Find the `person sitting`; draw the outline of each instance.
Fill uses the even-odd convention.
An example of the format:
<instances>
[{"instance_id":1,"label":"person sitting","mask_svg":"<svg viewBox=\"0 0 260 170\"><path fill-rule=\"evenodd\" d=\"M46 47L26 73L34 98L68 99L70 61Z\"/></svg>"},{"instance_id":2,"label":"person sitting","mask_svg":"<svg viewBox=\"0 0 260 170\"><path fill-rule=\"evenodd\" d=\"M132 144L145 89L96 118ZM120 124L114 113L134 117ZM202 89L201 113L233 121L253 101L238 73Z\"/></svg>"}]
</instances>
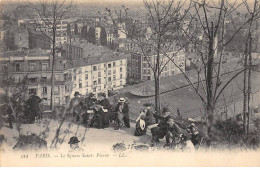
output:
<instances>
[{"instance_id":1,"label":"person sitting","mask_svg":"<svg viewBox=\"0 0 260 170\"><path fill-rule=\"evenodd\" d=\"M145 108L140 114L138 118L136 120L136 130L134 135L137 136L141 136L146 134L147 128L149 126L154 123L155 123L155 121L152 113L150 109L152 104L148 103L147 103L143 105Z\"/></svg>"},{"instance_id":2,"label":"person sitting","mask_svg":"<svg viewBox=\"0 0 260 170\"><path fill-rule=\"evenodd\" d=\"M151 143L151 147L152 147L159 143L161 141L158 139L163 139L164 137L167 133L167 122L170 117L171 117L171 113L169 112L165 112L164 115L159 117L160 116L156 117L161 119L160 120L158 124L154 124L147 127L150 129L151 129L152 137Z\"/></svg>"},{"instance_id":3,"label":"person sitting","mask_svg":"<svg viewBox=\"0 0 260 170\"><path fill-rule=\"evenodd\" d=\"M71 150L68 152L74 152L77 151L75 152L84 151L83 149L78 146L79 141L80 142L76 136L72 136L74 137L71 137L69 142L68 143L70 146Z\"/></svg>"},{"instance_id":4,"label":"person sitting","mask_svg":"<svg viewBox=\"0 0 260 170\"><path fill-rule=\"evenodd\" d=\"M97 100L95 103L94 107L93 105L94 115L91 121L90 122L90 127L95 127L99 129L103 129L104 128L103 124L103 120L104 112L102 107L100 101Z\"/></svg>"},{"instance_id":5,"label":"person sitting","mask_svg":"<svg viewBox=\"0 0 260 170\"><path fill-rule=\"evenodd\" d=\"M142 111L139 116L136 120L136 129L134 135L137 136L141 136L146 134L147 128L145 120L145 111Z\"/></svg>"},{"instance_id":6,"label":"person sitting","mask_svg":"<svg viewBox=\"0 0 260 170\"><path fill-rule=\"evenodd\" d=\"M167 122L167 134L165 135L166 139L166 145L164 146L169 146L173 145L171 144L176 145L176 143L175 138L179 136L180 135L185 133L184 130L181 129L175 122L173 118L169 118ZM170 139L172 139L171 143L170 140ZM186 134L185 136L187 136Z\"/></svg>"},{"instance_id":7,"label":"person sitting","mask_svg":"<svg viewBox=\"0 0 260 170\"><path fill-rule=\"evenodd\" d=\"M88 97L85 98L84 106L84 110L85 110L83 114L82 115L83 124L86 128L88 126L88 122L91 118L92 119L92 117L90 117L89 113L87 113L91 111L92 112L93 107L95 104L96 100L95 95L94 93L90 93Z\"/></svg>"},{"instance_id":8,"label":"person sitting","mask_svg":"<svg viewBox=\"0 0 260 170\"><path fill-rule=\"evenodd\" d=\"M106 97L106 94L105 93L101 93L101 98L100 102L102 107L103 105L104 116L103 123L103 127L105 128L109 127L109 120L111 112L111 106L109 101Z\"/></svg>"},{"instance_id":9,"label":"person sitting","mask_svg":"<svg viewBox=\"0 0 260 170\"><path fill-rule=\"evenodd\" d=\"M198 149L200 145L202 139L199 133L198 129L195 124L196 123L191 123L188 127L188 131L191 135L191 141L195 147L195 149Z\"/></svg>"},{"instance_id":10,"label":"person sitting","mask_svg":"<svg viewBox=\"0 0 260 170\"><path fill-rule=\"evenodd\" d=\"M115 112L117 112L117 115L119 122L121 128L124 124L127 128L130 128L129 114L128 111L129 113L129 108L127 103L126 102L125 98L120 98L116 107L115 108Z\"/></svg>"}]
</instances>

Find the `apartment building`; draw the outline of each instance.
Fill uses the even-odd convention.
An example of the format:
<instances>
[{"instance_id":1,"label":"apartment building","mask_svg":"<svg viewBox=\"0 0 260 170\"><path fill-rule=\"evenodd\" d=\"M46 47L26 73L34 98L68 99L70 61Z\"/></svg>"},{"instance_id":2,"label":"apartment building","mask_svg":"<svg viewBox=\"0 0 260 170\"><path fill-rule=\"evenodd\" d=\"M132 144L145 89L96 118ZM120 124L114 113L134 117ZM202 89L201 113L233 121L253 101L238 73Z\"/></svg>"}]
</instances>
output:
<instances>
[{"instance_id":1,"label":"apartment building","mask_svg":"<svg viewBox=\"0 0 260 170\"><path fill-rule=\"evenodd\" d=\"M26 27L30 27L33 28L33 31L43 34L41 33L43 32L48 35L49 33L49 36L52 36L52 30L51 26L49 26L53 21L53 19L51 18L46 19L50 22L49 25L45 25L48 23L46 23L41 20L33 21L35 20L28 19L24 19L18 20L18 26L25 25ZM62 19L64 20L60 20L57 24L56 31L56 46L58 46L67 42L67 25L70 21L71 20ZM35 28L36 21L40 26L40 27Z\"/></svg>"},{"instance_id":2,"label":"apartment building","mask_svg":"<svg viewBox=\"0 0 260 170\"><path fill-rule=\"evenodd\" d=\"M2 71L0 75L2 81L8 77L13 78L7 92L9 96L16 90L17 84L27 77L28 95L34 93L43 99L43 103L47 105L50 103L51 93L51 71L52 59L51 54L45 51L36 51L32 52L24 51L15 51L11 52L7 52L1 55L0 60L1 69ZM70 68L66 60L57 59L55 63L55 77L54 100L54 104L57 105L65 104L70 97L70 93L72 86L72 79L70 70L66 68Z\"/></svg>"},{"instance_id":3,"label":"apartment building","mask_svg":"<svg viewBox=\"0 0 260 170\"><path fill-rule=\"evenodd\" d=\"M120 53L116 53L104 47L100 46L96 46L90 43L76 43L71 45L67 44L65 46L65 53L62 54L69 60L70 60L73 66L72 72L73 82L73 93L78 90L81 94L85 95L91 92L95 93L97 96L99 92L104 92L107 94L109 90L115 90L123 87L126 83L126 78L127 60L128 54Z\"/></svg>"},{"instance_id":4,"label":"apartment building","mask_svg":"<svg viewBox=\"0 0 260 170\"><path fill-rule=\"evenodd\" d=\"M123 55L111 53L103 56L97 57L84 58L74 62L76 67L74 67L72 73L73 80L73 84L72 95L76 91L80 91L80 94L85 95L91 92L97 95L102 92L108 94L108 91L115 90L122 88L126 83L126 66L127 60L125 54L121 54Z\"/></svg>"},{"instance_id":5,"label":"apartment building","mask_svg":"<svg viewBox=\"0 0 260 170\"><path fill-rule=\"evenodd\" d=\"M153 80L154 78L153 72L151 66L155 63L156 57L156 55L151 55L146 57L137 52L132 52L130 56L128 57L127 70L127 74L128 80L129 82L134 81L140 81ZM179 51L175 51L167 52L168 57L165 56L161 54L161 59L162 67L164 66L163 71L162 69L161 77L165 77L175 75L181 73L181 70L172 62L168 62L169 60L168 56L169 57L171 57L174 61L181 69L185 71L185 55L183 50L177 50Z\"/></svg>"}]
</instances>

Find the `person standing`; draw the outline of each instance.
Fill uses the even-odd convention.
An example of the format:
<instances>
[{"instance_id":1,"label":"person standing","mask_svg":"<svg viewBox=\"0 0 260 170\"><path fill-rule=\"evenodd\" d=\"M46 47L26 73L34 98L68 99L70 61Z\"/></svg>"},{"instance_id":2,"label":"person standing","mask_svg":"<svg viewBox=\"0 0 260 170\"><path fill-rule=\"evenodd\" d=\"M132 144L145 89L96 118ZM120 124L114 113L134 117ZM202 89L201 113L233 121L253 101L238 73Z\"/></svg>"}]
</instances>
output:
<instances>
[{"instance_id":1,"label":"person standing","mask_svg":"<svg viewBox=\"0 0 260 170\"><path fill-rule=\"evenodd\" d=\"M111 112L111 106L109 101L106 97L106 94L105 93L101 93L101 99L100 103L103 108L104 112L103 127L105 128L109 127L109 120Z\"/></svg>"},{"instance_id":2,"label":"person standing","mask_svg":"<svg viewBox=\"0 0 260 170\"><path fill-rule=\"evenodd\" d=\"M130 128L129 112L128 114L129 110L129 108L127 103L126 102L125 98L120 98L116 107L115 106L115 110L117 113L118 119L120 123L120 125L121 127L124 123L126 127L129 128Z\"/></svg>"},{"instance_id":3,"label":"person standing","mask_svg":"<svg viewBox=\"0 0 260 170\"><path fill-rule=\"evenodd\" d=\"M103 120L104 112L101 105L100 101L97 100L95 103L95 106L93 106L94 114L93 118L90 122L90 127L95 127L99 129L103 129L104 128L103 125Z\"/></svg>"},{"instance_id":4,"label":"person standing","mask_svg":"<svg viewBox=\"0 0 260 170\"><path fill-rule=\"evenodd\" d=\"M26 109L25 107L25 116L29 117L31 122L34 122L36 117L38 119L41 114L40 104L42 100L40 97L35 95L35 93L33 93L26 102L25 105Z\"/></svg>"},{"instance_id":5,"label":"person standing","mask_svg":"<svg viewBox=\"0 0 260 170\"><path fill-rule=\"evenodd\" d=\"M82 110L81 106L82 108L82 99L80 98L80 94L77 90L74 94L74 97L75 98L71 99L69 108L70 114L72 110L73 114L73 117L77 117L76 118L77 123L80 119L80 115Z\"/></svg>"}]
</instances>

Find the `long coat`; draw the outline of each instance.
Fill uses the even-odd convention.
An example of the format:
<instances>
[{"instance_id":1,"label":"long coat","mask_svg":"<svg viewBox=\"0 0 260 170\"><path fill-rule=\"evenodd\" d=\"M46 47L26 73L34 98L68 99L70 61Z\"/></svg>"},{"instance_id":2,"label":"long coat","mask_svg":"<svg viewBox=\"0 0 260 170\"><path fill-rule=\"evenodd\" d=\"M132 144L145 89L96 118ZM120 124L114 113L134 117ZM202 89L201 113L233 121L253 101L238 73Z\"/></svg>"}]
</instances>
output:
<instances>
[{"instance_id":1,"label":"long coat","mask_svg":"<svg viewBox=\"0 0 260 170\"><path fill-rule=\"evenodd\" d=\"M127 103L124 103L123 105L122 112L124 116L123 120L124 119L125 126L129 128L130 126L129 115L128 111L129 113L129 108ZM115 108L115 111L118 112L119 110L120 103L119 102Z\"/></svg>"},{"instance_id":2,"label":"long coat","mask_svg":"<svg viewBox=\"0 0 260 170\"><path fill-rule=\"evenodd\" d=\"M103 127L105 128L109 126L109 120L111 113L111 106L109 101L106 97L105 99L101 100L101 106L103 106L103 109L107 109L108 111L109 112L104 112L103 117Z\"/></svg>"}]
</instances>

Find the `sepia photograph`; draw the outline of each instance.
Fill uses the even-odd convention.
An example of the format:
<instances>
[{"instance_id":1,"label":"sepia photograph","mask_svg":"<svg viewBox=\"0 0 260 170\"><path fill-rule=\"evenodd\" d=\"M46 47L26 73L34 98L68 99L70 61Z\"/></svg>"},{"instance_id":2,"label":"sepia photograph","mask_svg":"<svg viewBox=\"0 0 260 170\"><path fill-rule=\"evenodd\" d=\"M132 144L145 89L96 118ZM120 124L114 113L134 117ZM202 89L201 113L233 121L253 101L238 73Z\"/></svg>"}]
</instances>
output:
<instances>
[{"instance_id":1,"label":"sepia photograph","mask_svg":"<svg viewBox=\"0 0 260 170\"><path fill-rule=\"evenodd\" d=\"M0 167L174 167L260 167L260 161L260 0L0 0Z\"/></svg>"}]
</instances>

